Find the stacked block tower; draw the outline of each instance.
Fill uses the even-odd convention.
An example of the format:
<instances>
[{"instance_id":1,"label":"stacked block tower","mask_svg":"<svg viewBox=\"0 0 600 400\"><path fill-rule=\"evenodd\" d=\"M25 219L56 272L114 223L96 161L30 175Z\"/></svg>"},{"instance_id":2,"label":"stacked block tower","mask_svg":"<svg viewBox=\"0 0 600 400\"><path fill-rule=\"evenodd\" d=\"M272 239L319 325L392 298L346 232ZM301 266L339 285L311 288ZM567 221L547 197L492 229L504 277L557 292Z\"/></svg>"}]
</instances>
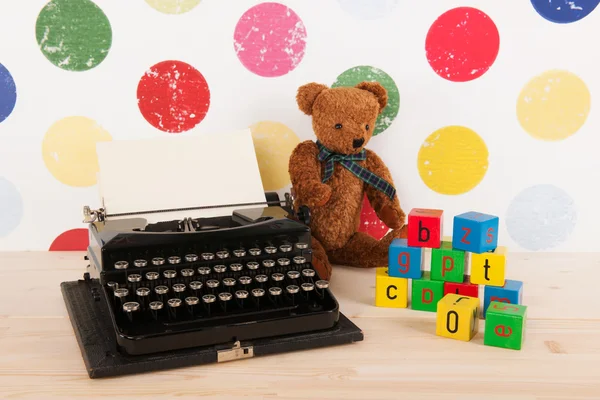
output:
<instances>
[{"instance_id":1,"label":"stacked block tower","mask_svg":"<svg viewBox=\"0 0 600 400\"><path fill-rule=\"evenodd\" d=\"M527 308L523 303L523 282L505 278L507 248L498 244L499 217L492 215L471 211L453 217L452 237L444 237L444 211L433 209L412 209L408 216L408 239L394 239L389 248L388 266L377 268L375 305L380 307L409 308L409 285L410 289L410 307L414 310L433 312L437 314L436 335L469 342L479 331L479 318L485 319L484 345L520 350L523 343ZM425 249L431 251L430 264L426 265Z\"/></svg>"}]
</instances>

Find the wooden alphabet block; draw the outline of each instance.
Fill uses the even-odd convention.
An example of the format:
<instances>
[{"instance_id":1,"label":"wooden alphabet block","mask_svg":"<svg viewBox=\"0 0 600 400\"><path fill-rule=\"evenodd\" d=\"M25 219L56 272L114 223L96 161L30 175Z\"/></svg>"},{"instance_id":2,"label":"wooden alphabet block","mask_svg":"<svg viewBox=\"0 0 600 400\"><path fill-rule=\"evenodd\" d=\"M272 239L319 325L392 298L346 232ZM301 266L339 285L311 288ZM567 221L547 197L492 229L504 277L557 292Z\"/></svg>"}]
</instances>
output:
<instances>
[{"instance_id":1,"label":"wooden alphabet block","mask_svg":"<svg viewBox=\"0 0 600 400\"><path fill-rule=\"evenodd\" d=\"M444 282L444 296L450 293L477 298L479 298L479 285L473 284L470 281L470 275L465 275L461 283L449 282Z\"/></svg>"},{"instance_id":2,"label":"wooden alphabet block","mask_svg":"<svg viewBox=\"0 0 600 400\"><path fill-rule=\"evenodd\" d=\"M408 242L407 240L408 246L415 247L440 248L441 240L443 233L443 210L431 209L418 209L416 208L411 210L408 216Z\"/></svg>"},{"instance_id":3,"label":"wooden alphabet block","mask_svg":"<svg viewBox=\"0 0 600 400\"><path fill-rule=\"evenodd\" d=\"M421 279L412 279L411 308L414 310L437 312L437 303L443 298L443 288L444 282L431 279L429 271L425 271Z\"/></svg>"},{"instance_id":4,"label":"wooden alphabet block","mask_svg":"<svg viewBox=\"0 0 600 400\"><path fill-rule=\"evenodd\" d=\"M489 286L495 286L502 287L505 283L505 274L507 249L503 246L498 246L495 250L480 254L471 253L471 283Z\"/></svg>"},{"instance_id":5,"label":"wooden alphabet block","mask_svg":"<svg viewBox=\"0 0 600 400\"><path fill-rule=\"evenodd\" d=\"M450 293L446 295L439 301L437 309L436 334L445 337L465 341L469 341L478 333L479 327L479 299Z\"/></svg>"},{"instance_id":6,"label":"wooden alphabet block","mask_svg":"<svg viewBox=\"0 0 600 400\"><path fill-rule=\"evenodd\" d=\"M511 304L523 304L522 300L523 290L523 282L521 281L506 279L503 287L491 286L484 286L483 318L485 318L486 312L491 302L496 301Z\"/></svg>"},{"instance_id":7,"label":"wooden alphabet block","mask_svg":"<svg viewBox=\"0 0 600 400\"><path fill-rule=\"evenodd\" d=\"M423 249L418 247L412 247L408 246L407 239L394 239L389 247L388 254L388 263L389 275L393 277L397 277L417 279L421 278L423 269Z\"/></svg>"},{"instance_id":8,"label":"wooden alphabet block","mask_svg":"<svg viewBox=\"0 0 600 400\"><path fill-rule=\"evenodd\" d=\"M466 253L462 250L453 249L451 241L447 241L443 240L439 249L431 249L431 279L459 283L463 282L464 276L466 272Z\"/></svg>"},{"instance_id":9,"label":"wooden alphabet block","mask_svg":"<svg viewBox=\"0 0 600 400\"><path fill-rule=\"evenodd\" d=\"M453 220L453 247L459 249L473 253L482 253L494 250L497 246L498 239L499 217L472 211L455 216Z\"/></svg>"},{"instance_id":10,"label":"wooden alphabet block","mask_svg":"<svg viewBox=\"0 0 600 400\"><path fill-rule=\"evenodd\" d=\"M525 334L527 310L527 306L500 302L492 301L488 307L484 333L484 345L504 348L517 350L521 350L525 338Z\"/></svg>"},{"instance_id":11,"label":"wooden alphabet block","mask_svg":"<svg viewBox=\"0 0 600 400\"><path fill-rule=\"evenodd\" d=\"M407 308L408 304L408 279L388 276L388 267L376 268L375 301L376 307L393 308Z\"/></svg>"}]
</instances>

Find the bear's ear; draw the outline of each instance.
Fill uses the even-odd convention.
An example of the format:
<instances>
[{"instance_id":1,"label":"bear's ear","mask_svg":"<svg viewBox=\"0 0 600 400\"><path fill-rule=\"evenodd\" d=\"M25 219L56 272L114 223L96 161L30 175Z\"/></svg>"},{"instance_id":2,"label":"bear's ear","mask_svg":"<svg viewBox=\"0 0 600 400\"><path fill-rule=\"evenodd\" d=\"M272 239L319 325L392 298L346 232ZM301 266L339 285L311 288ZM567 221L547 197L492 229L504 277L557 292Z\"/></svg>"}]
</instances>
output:
<instances>
[{"instance_id":1,"label":"bear's ear","mask_svg":"<svg viewBox=\"0 0 600 400\"><path fill-rule=\"evenodd\" d=\"M312 115L312 108L317 96L325 90L329 89L328 87L322 84L316 83L309 83L300 87L297 92L296 100L300 110L307 115Z\"/></svg>"},{"instance_id":2,"label":"bear's ear","mask_svg":"<svg viewBox=\"0 0 600 400\"><path fill-rule=\"evenodd\" d=\"M388 96L387 91L384 86L377 82L362 82L355 86L356 88L368 91L375 95L379 103L380 107L380 114L386 106L388 101Z\"/></svg>"}]
</instances>

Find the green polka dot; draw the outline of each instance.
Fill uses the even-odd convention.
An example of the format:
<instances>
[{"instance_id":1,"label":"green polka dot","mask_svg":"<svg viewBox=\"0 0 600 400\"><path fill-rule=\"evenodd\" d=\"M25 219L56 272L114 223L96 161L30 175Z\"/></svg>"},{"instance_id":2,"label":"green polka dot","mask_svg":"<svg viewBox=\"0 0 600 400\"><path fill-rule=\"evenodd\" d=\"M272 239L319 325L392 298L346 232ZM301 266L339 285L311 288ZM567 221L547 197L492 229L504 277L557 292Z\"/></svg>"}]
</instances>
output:
<instances>
[{"instance_id":1,"label":"green polka dot","mask_svg":"<svg viewBox=\"0 0 600 400\"><path fill-rule=\"evenodd\" d=\"M107 56L112 43L112 30L109 20L102 10L93 2L89 0L52 0L45 5L39 14L36 23L36 39L41 51L50 62L60 68L70 71L84 71L92 69L101 63Z\"/></svg>"},{"instance_id":2,"label":"green polka dot","mask_svg":"<svg viewBox=\"0 0 600 400\"><path fill-rule=\"evenodd\" d=\"M363 81L378 82L385 87L388 92L388 103L378 118L373 135L374 137L386 130L392 124L398 113L400 102L400 96L399 91L393 79L385 72L377 68L370 66L357 66L347 70L338 76L332 87L347 86L354 86Z\"/></svg>"}]
</instances>

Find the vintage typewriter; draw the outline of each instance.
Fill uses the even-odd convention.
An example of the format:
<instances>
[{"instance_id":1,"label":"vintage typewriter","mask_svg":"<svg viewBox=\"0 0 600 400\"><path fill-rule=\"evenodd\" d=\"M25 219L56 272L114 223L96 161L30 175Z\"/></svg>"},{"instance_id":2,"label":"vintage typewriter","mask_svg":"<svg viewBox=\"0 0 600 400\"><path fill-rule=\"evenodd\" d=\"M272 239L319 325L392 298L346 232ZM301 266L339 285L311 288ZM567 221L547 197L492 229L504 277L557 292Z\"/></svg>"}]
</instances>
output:
<instances>
[{"instance_id":1,"label":"vintage typewriter","mask_svg":"<svg viewBox=\"0 0 600 400\"><path fill-rule=\"evenodd\" d=\"M61 283L63 296L90 377L95 378L227 361L353 342L363 340L362 332L342 314L327 281L322 279L312 266L311 234L308 227L309 209L303 208L294 213L292 196L287 194L282 202L277 193L265 193L265 202L223 206L232 213L214 215L218 206L188 208L183 210L190 217L150 221L137 215L148 216L149 212L112 215L104 207L96 211L84 206L84 222L88 224L90 243L85 259L89 262L81 280ZM195 217L193 213L212 208L213 216Z\"/></svg>"}]
</instances>

